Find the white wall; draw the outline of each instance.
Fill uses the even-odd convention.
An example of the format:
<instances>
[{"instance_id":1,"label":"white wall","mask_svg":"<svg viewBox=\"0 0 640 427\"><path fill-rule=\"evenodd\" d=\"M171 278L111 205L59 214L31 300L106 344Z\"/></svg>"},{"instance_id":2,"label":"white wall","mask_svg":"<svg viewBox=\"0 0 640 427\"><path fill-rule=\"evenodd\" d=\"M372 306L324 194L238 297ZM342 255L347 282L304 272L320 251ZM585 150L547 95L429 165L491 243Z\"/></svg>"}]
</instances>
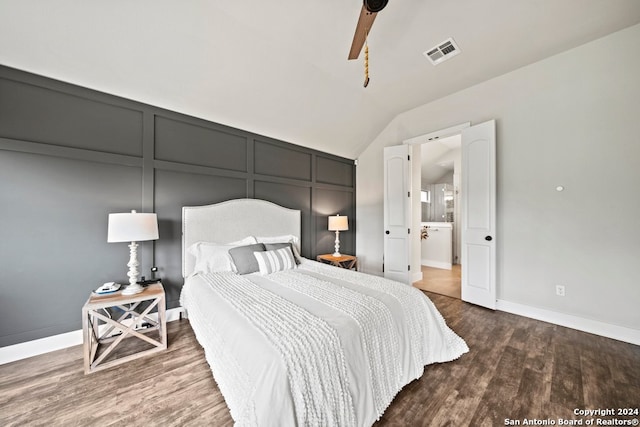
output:
<instances>
[{"instance_id":1,"label":"white wall","mask_svg":"<svg viewBox=\"0 0 640 427\"><path fill-rule=\"evenodd\" d=\"M498 300L630 328L636 332L640 331L640 220L640 198L638 188L640 179L640 24L488 81L397 116L360 156L357 169L357 247L362 271L380 275L382 266L382 151L385 146L400 144L403 140L469 121L475 124L491 119L497 120L497 206ZM566 285L566 297L555 296L555 284ZM558 184L566 187L562 193L555 190Z\"/></svg>"}]
</instances>

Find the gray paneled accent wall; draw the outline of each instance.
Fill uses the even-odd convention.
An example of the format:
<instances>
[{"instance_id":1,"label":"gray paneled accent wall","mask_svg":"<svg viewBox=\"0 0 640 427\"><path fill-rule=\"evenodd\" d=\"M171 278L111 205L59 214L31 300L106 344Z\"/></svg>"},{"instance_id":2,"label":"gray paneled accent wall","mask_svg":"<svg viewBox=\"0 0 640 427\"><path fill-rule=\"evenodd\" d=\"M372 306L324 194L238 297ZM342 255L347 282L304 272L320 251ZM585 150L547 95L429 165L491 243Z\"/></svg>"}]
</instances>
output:
<instances>
[{"instance_id":1,"label":"gray paneled accent wall","mask_svg":"<svg viewBox=\"0 0 640 427\"><path fill-rule=\"evenodd\" d=\"M353 161L281 141L13 69L0 65L0 347L81 329L81 308L91 291L106 281L127 282L126 272L129 253L126 243L106 243L107 217L110 212L157 212L161 239L154 242L142 242L139 251L142 275L150 276L150 267L157 266L167 292L168 308L177 307L183 280L181 276L181 206L209 204L236 198L259 198L302 211L302 254L310 258L333 251L334 233L327 231L327 216L339 213L350 217L350 232L341 233L341 251L355 254L355 171Z\"/></svg>"}]
</instances>

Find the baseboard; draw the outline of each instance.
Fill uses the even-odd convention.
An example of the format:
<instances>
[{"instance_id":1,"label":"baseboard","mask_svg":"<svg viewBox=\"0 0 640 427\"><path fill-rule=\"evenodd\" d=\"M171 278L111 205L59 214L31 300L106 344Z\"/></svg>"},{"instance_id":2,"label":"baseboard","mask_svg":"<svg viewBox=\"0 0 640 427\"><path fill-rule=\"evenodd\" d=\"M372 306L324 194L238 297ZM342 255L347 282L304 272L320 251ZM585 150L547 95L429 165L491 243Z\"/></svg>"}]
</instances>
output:
<instances>
[{"instance_id":1,"label":"baseboard","mask_svg":"<svg viewBox=\"0 0 640 427\"><path fill-rule=\"evenodd\" d=\"M0 365L65 348L83 344L82 330L77 330L36 340L13 345L0 348ZM166 311L166 322L178 320L183 311L183 307L177 307ZM152 313L149 317L153 317L158 314Z\"/></svg>"},{"instance_id":2,"label":"baseboard","mask_svg":"<svg viewBox=\"0 0 640 427\"><path fill-rule=\"evenodd\" d=\"M421 265L428 267L443 269L451 270L452 268L452 263L445 262L441 261L431 260L425 259L421 259Z\"/></svg>"},{"instance_id":3,"label":"baseboard","mask_svg":"<svg viewBox=\"0 0 640 427\"><path fill-rule=\"evenodd\" d=\"M566 327L598 335L633 344L640 345L640 330L612 324L549 310L503 300L497 300L497 310L503 311L522 316L555 324Z\"/></svg>"}]
</instances>

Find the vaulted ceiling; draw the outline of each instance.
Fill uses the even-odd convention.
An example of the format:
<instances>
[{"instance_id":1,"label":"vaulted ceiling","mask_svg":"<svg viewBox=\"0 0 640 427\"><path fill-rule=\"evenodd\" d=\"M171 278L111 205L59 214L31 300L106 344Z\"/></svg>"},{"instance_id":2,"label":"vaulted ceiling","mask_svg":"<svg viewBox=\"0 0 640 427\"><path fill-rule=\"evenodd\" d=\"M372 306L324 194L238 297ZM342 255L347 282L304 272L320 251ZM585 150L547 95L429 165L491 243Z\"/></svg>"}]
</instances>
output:
<instances>
[{"instance_id":1,"label":"vaulted ceiling","mask_svg":"<svg viewBox=\"0 0 640 427\"><path fill-rule=\"evenodd\" d=\"M9 66L239 128L354 159L396 115L439 98L640 22L640 0L392 0L378 15L369 38L371 82L367 88L363 88L363 60L346 60L362 3L358 0L326 0L315 3L297 0L252 1L172 0L122 0L100 1L72 0L41 1L31 0L0 0L0 63ZM453 36L462 53L438 66L431 65L422 52Z\"/></svg>"}]
</instances>

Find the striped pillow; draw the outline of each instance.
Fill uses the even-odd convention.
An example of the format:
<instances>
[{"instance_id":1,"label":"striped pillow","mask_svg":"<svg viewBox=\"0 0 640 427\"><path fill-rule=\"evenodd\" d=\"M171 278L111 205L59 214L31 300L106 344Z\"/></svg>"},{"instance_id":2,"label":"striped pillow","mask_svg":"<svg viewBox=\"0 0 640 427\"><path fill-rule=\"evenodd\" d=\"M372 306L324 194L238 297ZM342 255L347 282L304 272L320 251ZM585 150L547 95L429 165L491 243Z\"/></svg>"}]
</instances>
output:
<instances>
[{"instance_id":1,"label":"striped pillow","mask_svg":"<svg viewBox=\"0 0 640 427\"><path fill-rule=\"evenodd\" d=\"M296 268L296 263L290 247L285 247L280 249L260 252L254 252L254 255L257 260L260 274L263 275L270 274L274 272Z\"/></svg>"}]
</instances>

